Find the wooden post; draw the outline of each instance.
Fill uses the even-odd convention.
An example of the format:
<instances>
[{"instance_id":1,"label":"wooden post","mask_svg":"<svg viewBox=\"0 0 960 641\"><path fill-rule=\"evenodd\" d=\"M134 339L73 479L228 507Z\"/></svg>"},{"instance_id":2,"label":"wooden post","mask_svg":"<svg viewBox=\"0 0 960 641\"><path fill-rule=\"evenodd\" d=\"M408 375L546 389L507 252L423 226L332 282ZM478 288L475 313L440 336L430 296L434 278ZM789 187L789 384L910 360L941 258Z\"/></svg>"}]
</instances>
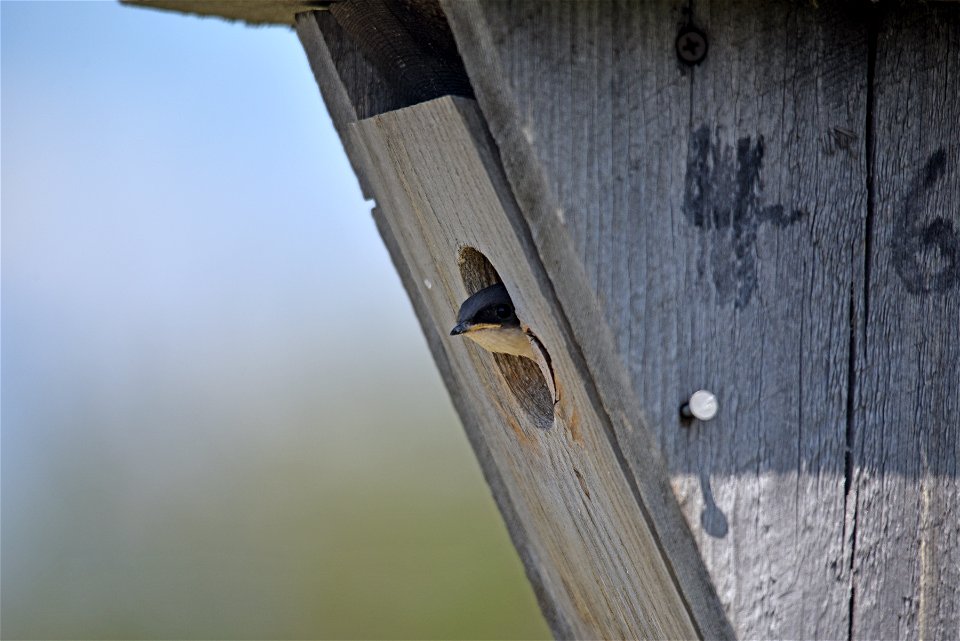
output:
<instances>
[{"instance_id":1,"label":"wooden post","mask_svg":"<svg viewBox=\"0 0 960 641\"><path fill-rule=\"evenodd\" d=\"M425 334L556 636L583 638L956 638L960 632L960 104L960 3L724 2L563 2L447 0L349 0L293 17L293 3L263 2L293 22L366 194L376 198L375 218L421 321ZM491 354L446 335L461 300L496 279L507 284L521 316L549 353L560 401L535 365ZM719 397L720 414L707 424L682 418L678 407L701 387ZM678 35L693 30L702 37L706 56L692 64L677 52ZM151 3L184 9L187 0Z\"/></svg>"}]
</instances>

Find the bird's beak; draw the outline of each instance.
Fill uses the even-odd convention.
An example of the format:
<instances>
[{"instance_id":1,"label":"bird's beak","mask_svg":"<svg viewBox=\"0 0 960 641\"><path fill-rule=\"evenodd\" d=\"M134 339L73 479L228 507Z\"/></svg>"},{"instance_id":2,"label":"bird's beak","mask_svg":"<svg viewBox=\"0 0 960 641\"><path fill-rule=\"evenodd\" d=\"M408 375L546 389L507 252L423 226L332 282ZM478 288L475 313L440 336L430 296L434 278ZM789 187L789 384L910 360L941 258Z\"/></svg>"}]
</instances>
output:
<instances>
[{"instance_id":1,"label":"bird's beak","mask_svg":"<svg viewBox=\"0 0 960 641\"><path fill-rule=\"evenodd\" d=\"M450 333L451 336L459 335L469 331L470 327L470 323L466 321L461 322L454 326Z\"/></svg>"}]
</instances>

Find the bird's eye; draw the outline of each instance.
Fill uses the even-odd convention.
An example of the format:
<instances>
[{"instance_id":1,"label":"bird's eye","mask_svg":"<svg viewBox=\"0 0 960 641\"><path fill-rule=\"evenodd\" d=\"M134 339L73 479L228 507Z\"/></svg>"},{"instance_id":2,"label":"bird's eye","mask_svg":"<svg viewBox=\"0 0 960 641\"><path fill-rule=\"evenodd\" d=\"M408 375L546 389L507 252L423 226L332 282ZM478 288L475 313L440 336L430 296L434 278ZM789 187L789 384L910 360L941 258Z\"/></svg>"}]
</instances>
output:
<instances>
[{"instance_id":1,"label":"bird's eye","mask_svg":"<svg viewBox=\"0 0 960 641\"><path fill-rule=\"evenodd\" d=\"M496 307L495 313L497 317L502 320L506 320L512 316L512 310L509 306L505 305L500 305Z\"/></svg>"}]
</instances>

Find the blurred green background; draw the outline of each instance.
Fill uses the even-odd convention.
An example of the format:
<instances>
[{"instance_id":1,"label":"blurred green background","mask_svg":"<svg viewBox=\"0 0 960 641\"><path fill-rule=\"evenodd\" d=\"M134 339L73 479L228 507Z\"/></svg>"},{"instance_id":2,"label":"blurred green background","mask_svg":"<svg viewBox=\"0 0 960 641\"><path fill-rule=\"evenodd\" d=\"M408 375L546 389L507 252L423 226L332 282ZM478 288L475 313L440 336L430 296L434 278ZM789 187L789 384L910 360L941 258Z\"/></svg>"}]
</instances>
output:
<instances>
[{"instance_id":1,"label":"blurred green background","mask_svg":"<svg viewBox=\"0 0 960 641\"><path fill-rule=\"evenodd\" d=\"M427 351L420 331L336 137L294 32L283 28L258 28L100 3L28 3L0 2L2 97L2 625L2 638L206 638L542 638L548 635L528 583Z\"/></svg>"}]
</instances>

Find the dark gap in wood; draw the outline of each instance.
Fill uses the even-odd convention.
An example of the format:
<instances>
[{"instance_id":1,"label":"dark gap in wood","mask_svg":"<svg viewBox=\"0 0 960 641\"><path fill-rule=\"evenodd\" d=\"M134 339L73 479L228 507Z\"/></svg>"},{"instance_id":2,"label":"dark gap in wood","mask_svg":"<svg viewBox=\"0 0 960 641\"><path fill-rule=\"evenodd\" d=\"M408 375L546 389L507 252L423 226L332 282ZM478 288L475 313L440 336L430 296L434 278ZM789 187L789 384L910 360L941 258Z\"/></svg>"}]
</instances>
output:
<instances>
[{"instance_id":1,"label":"dark gap in wood","mask_svg":"<svg viewBox=\"0 0 960 641\"><path fill-rule=\"evenodd\" d=\"M846 417L844 471L844 513L843 544L846 545L846 516L848 512L848 502L853 483L854 465L853 451L855 434L854 414L855 410L855 391L857 382L856 371L856 335L857 327L855 289L855 284L851 281L849 300L849 336ZM853 641L853 623L855 608L855 598L856 588L853 579L856 545L857 498L855 493L854 512L849 539L851 543L850 559L848 564L849 580L849 595L847 607L847 641Z\"/></svg>"},{"instance_id":2,"label":"dark gap in wood","mask_svg":"<svg viewBox=\"0 0 960 641\"><path fill-rule=\"evenodd\" d=\"M474 93L445 16L437 0L366 0L362 2L350 1L331 4L328 10L342 30L368 61L380 74L378 81L390 87L390 91L400 97L401 104L396 108L409 106L447 95L474 98ZM357 114L362 119L383 112Z\"/></svg>"},{"instance_id":3,"label":"dark gap in wood","mask_svg":"<svg viewBox=\"0 0 960 641\"><path fill-rule=\"evenodd\" d=\"M874 112L875 108L875 78L880 9L874 5L865 8L867 36L867 67L865 111L865 161L866 213L864 226L863 287L863 316L858 319L851 289L849 361L845 471L845 506L854 481L854 452L856 436L855 421L857 387L859 382L856 370L858 351L865 352L868 332L875 207L875 189L876 137ZM851 546L849 567L850 579L850 591L848 604L847 641L853 641L855 632L856 586L854 575L856 564L857 533L859 502L859 489L854 490L854 506L850 536ZM856 341L859 332L860 342Z\"/></svg>"},{"instance_id":4,"label":"dark gap in wood","mask_svg":"<svg viewBox=\"0 0 960 641\"><path fill-rule=\"evenodd\" d=\"M856 583L853 579L856 554L857 532L857 526L859 503L859 489L854 494L854 511L850 538L851 542L851 551L849 568L850 576L850 592L848 604L847 641L853 641L854 637L854 621L856 598Z\"/></svg>"},{"instance_id":5,"label":"dark gap in wood","mask_svg":"<svg viewBox=\"0 0 960 641\"><path fill-rule=\"evenodd\" d=\"M873 234L875 211L875 187L874 183L876 156L875 125L874 113L875 105L875 78L876 58L879 24L879 9L872 7L868 11L867 32L868 37L867 48L867 81L865 136L866 172L866 188L867 208L865 226L864 269L864 307L863 336L865 341L867 334L867 323L869 316Z\"/></svg>"},{"instance_id":6,"label":"dark gap in wood","mask_svg":"<svg viewBox=\"0 0 960 641\"><path fill-rule=\"evenodd\" d=\"M844 506L846 514L846 502L851 490L853 475L853 452L855 432L854 418L855 408L855 393L857 381L856 374L856 333L858 325L856 315L855 284L851 281L848 305L848 319L849 323L847 388L845 426L844 484Z\"/></svg>"},{"instance_id":7,"label":"dark gap in wood","mask_svg":"<svg viewBox=\"0 0 960 641\"><path fill-rule=\"evenodd\" d=\"M508 388L520 407L539 429L550 429L554 423L554 399L543 373L534 361L524 357L507 354L493 353L492 356L505 381ZM471 247L463 246L458 253L457 261L464 284L471 295L488 286L503 282L496 269L483 253Z\"/></svg>"}]
</instances>

